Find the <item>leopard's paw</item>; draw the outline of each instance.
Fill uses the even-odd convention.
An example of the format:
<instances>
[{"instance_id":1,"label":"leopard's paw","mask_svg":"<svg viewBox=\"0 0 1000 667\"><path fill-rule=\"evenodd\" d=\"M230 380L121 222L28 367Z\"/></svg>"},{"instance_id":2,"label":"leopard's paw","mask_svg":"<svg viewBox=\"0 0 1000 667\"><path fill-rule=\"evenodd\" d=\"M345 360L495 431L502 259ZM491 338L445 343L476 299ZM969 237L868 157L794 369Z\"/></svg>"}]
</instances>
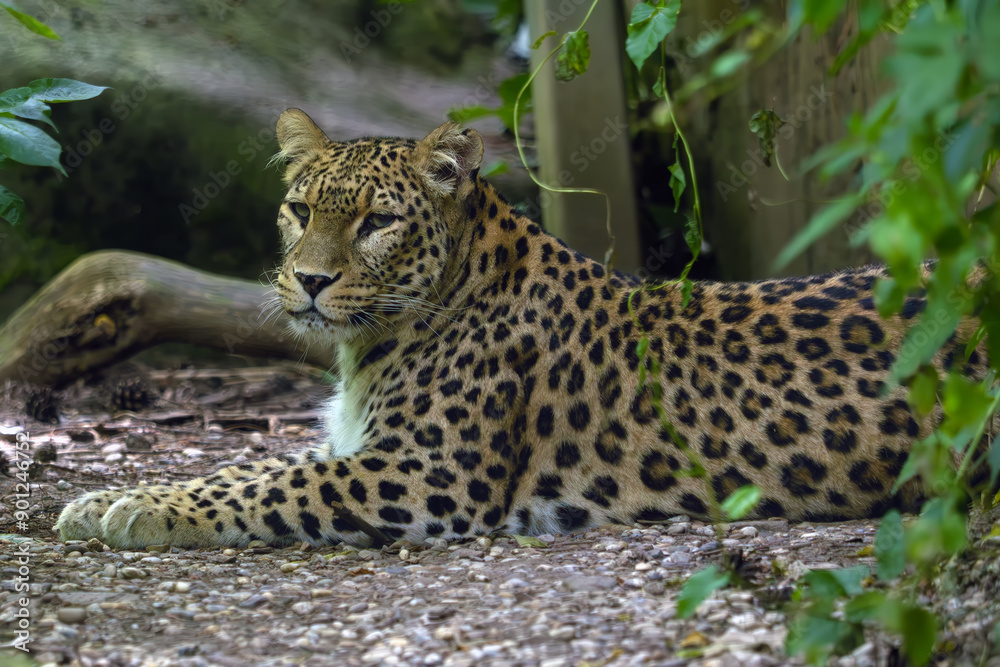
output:
<instances>
[{"instance_id":1,"label":"leopard's paw","mask_svg":"<svg viewBox=\"0 0 1000 667\"><path fill-rule=\"evenodd\" d=\"M213 522L206 519L204 510L195 508L185 494L183 488L167 486L153 486L130 490L117 500L101 518L102 542L116 548L141 548L151 545L170 545L191 548L223 545L222 537L213 527Z\"/></svg>"},{"instance_id":2,"label":"leopard's paw","mask_svg":"<svg viewBox=\"0 0 1000 667\"><path fill-rule=\"evenodd\" d=\"M92 538L103 539L101 519L110 507L123 496L123 492L117 491L99 491L88 493L65 507L57 520L55 527L63 541L74 540L86 540Z\"/></svg>"}]
</instances>

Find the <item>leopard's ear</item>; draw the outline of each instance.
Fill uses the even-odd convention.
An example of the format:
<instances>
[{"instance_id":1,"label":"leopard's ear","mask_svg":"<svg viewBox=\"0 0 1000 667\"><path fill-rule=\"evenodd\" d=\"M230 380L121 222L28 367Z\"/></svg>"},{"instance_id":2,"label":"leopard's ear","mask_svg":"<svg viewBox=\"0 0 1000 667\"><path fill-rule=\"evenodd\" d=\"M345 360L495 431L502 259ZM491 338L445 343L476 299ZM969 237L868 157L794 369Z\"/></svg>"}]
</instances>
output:
<instances>
[{"instance_id":1,"label":"leopard's ear","mask_svg":"<svg viewBox=\"0 0 1000 667\"><path fill-rule=\"evenodd\" d=\"M416 162L431 188L442 195L451 195L481 165L484 151L482 139L478 132L472 129L462 130L456 123L448 122L433 131L419 143L415 153Z\"/></svg>"},{"instance_id":2,"label":"leopard's ear","mask_svg":"<svg viewBox=\"0 0 1000 667\"><path fill-rule=\"evenodd\" d=\"M303 163L320 152L330 141L327 136L306 113L299 109L291 108L283 112L277 121L276 132L281 151L272 158L272 162L284 162L288 167L285 176L286 181L290 181L294 176L295 171L294 166Z\"/></svg>"}]
</instances>

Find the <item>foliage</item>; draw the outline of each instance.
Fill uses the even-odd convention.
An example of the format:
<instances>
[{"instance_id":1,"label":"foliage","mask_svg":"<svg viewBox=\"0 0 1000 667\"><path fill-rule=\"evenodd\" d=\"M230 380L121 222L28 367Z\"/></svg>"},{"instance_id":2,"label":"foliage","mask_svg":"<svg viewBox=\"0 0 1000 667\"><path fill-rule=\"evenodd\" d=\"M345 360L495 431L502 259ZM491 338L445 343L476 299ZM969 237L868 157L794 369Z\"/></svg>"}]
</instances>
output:
<instances>
[{"instance_id":1,"label":"foliage","mask_svg":"<svg viewBox=\"0 0 1000 667\"><path fill-rule=\"evenodd\" d=\"M0 1L0 9L3 9L31 31L42 36L50 39L59 40L59 36L49 27L31 16L21 12L15 9L6 3Z\"/></svg>"},{"instance_id":2,"label":"foliage","mask_svg":"<svg viewBox=\"0 0 1000 667\"><path fill-rule=\"evenodd\" d=\"M90 99L107 89L68 79L47 78L33 81L27 86L0 92L0 169L9 168L16 163L41 166L50 166L67 175L59 161L61 146L43 130L18 118L41 122L57 130L50 117L51 109L47 104ZM0 217L13 225L18 224L23 216L25 207L24 200L0 184ZM0 7L32 31L51 39L60 39L49 27L34 18L0 2Z\"/></svg>"}]
</instances>

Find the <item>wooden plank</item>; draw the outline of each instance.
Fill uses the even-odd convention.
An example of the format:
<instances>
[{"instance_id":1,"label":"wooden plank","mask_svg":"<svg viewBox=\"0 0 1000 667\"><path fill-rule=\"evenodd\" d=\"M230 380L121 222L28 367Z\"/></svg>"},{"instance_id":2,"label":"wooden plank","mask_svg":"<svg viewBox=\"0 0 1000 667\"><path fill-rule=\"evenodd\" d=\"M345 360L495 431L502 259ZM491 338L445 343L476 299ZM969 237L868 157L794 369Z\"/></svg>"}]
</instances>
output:
<instances>
[{"instance_id":1,"label":"wooden plank","mask_svg":"<svg viewBox=\"0 0 1000 667\"><path fill-rule=\"evenodd\" d=\"M588 73L569 82L558 82L554 76L554 58L537 77L533 85L535 127L540 181L553 186L598 188L610 195L612 231L616 238L616 268L633 273L641 266L628 120L623 76L624 32L620 4L602 1L595 8L586 28L592 53ZM554 194L541 191L538 202L545 228L575 249L603 262L609 244L604 200L596 194ZM579 3L568 0L539 0L524 3L533 40L551 29L561 34L576 29L590 7L590 2ZM551 37L532 55L534 68L555 44L557 38Z\"/></svg>"}]
</instances>

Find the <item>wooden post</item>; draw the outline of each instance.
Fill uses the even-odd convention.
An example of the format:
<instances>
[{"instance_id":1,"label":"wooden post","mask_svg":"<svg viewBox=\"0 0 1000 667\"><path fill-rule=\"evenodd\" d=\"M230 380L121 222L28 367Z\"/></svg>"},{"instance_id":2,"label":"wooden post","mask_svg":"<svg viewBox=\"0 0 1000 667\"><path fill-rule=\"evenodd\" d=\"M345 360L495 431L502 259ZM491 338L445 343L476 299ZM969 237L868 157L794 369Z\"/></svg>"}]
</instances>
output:
<instances>
[{"instance_id":1,"label":"wooden post","mask_svg":"<svg viewBox=\"0 0 1000 667\"><path fill-rule=\"evenodd\" d=\"M586 26L591 52L589 71L570 82L558 82L554 76L554 58L544 67L533 83L535 131L540 168L539 177L542 182L555 187L588 187L605 191L611 199L611 228L616 240L615 268L634 273L641 266L634 186L632 175L630 135L622 70L624 51L621 6L615 2L599 2ZM610 241L607 233L605 201L597 194L552 194L542 190L539 197L544 227L577 250L603 262ZM590 7L590 2L577 3L570 0L537 0L524 3L532 40L551 29L561 34L577 28ZM534 68L555 44L556 37L551 37L532 55Z\"/></svg>"}]
</instances>

